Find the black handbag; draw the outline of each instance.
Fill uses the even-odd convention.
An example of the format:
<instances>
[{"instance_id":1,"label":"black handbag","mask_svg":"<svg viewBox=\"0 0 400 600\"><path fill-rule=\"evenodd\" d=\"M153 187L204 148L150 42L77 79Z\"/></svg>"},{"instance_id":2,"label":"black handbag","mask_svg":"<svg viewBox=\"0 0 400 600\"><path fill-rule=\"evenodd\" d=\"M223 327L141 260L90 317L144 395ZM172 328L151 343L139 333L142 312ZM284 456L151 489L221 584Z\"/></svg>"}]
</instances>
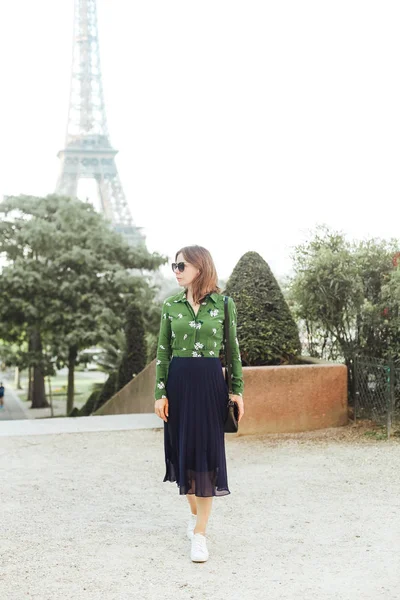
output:
<instances>
[{"instance_id":1,"label":"black handbag","mask_svg":"<svg viewBox=\"0 0 400 600\"><path fill-rule=\"evenodd\" d=\"M232 394L232 375L231 371L232 367L232 359L231 350L229 344L229 326L228 303L228 296L224 296L224 343L225 365L225 379L227 386L228 395L227 406L227 413L224 424L224 432L229 433L234 433L238 431L238 425L239 409L237 403L230 398L230 394Z\"/></svg>"}]
</instances>

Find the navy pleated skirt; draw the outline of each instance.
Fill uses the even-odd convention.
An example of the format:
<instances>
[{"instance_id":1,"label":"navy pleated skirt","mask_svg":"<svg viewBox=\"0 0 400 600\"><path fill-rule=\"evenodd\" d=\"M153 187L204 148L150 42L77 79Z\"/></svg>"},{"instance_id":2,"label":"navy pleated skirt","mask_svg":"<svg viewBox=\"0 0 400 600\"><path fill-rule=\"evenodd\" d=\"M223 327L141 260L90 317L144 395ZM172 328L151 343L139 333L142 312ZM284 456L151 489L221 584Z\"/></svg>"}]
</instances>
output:
<instances>
[{"instance_id":1,"label":"navy pleated skirt","mask_svg":"<svg viewBox=\"0 0 400 600\"><path fill-rule=\"evenodd\" d=\"M164 440L166 473L163 481L176 481L180 494L194 494L201 497L220 496L231 494L228 486L224 438L224 423L227 412L228 391L219 358L197 357L173 357L170 361L166 390L169 406L169 415L164 423Z\"/></svg>"}]
</instances>

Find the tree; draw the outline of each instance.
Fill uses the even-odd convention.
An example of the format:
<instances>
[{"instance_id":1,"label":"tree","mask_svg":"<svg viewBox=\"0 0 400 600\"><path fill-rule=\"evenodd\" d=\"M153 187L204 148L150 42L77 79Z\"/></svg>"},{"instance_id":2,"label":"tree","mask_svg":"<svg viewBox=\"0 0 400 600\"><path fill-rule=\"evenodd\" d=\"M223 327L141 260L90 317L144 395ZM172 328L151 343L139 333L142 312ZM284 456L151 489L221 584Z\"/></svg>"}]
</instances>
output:
<instances>
[{"instance_id":1,"label":"tree","mask_svg":"<svg viewBox=\"0 0 400 600\"><path fill-rule=\"evenodd\" d=\"M146 349L144 324L140 305L136 302L131 302L126 309L124 330L119 329L110 334L107 342L103 344L103 351L98 363L101 368L110 375L99 390L94 390L80 411L74 411L71 416L85 416L93 413L134 378L146 366Z\"/></svg>"},{"instance_id":2,"label":"tree","mask_svg":"<svg viewBox=\"0 0 400 600\"><path fill-rule=\"evenodd\" d=\"M126 353L126 340L124 331L121 328L113 331L105 341L102 341L100 355L96 362L100 370L108 374L118 370L121 363L123 355Z\"/></svg>"},{"instance_id":3,"label":"tree","mask_svg":"<svg viewBox=\"0 0 400 600\"><path fill-rule=\"evenodd\" d=\"M292 362L301 350L301 346L297 327L277 282L268 265L257 252L247 252L239 260L227 282L225 293L233 298L237 307L238 321L237 332L243 365L255 365L278 364Z\"/></svg>"},{"instance_id":4,"label":"tree","mask_svg":"<svg viewBox=\"0 0 400 600\"><path fill-rule=\"evenodd\" d=\"M395 314L395 308L388 295L388 285L396 286L393 270L393 257L398 247L398 242L373 239L356 242L349 242L342 233L333 231L325 226L319 226L307 242L296 247L294 254L294 276L291 282L290 295L297 316L306 329L308 350L311 355L323 358L344 358L347 364L356 353L368 353L378 357L383 357L391 351L388 330L388 320L384 318L384 312L391 305L391 314ZM395 297L393 286L389 296ZM394 330L390 340L395 340Z\"/></svg>"},{"instance_id":5,"label":"tree","mask_svg":"<svg viewBox=\"0 0 400 600\"><path fill-rule=\"evenodd\" d=\"M32 367L33 379L29 389L29 398L32 402L32 408L38 408L48 406L45 396L44 387L44 377L52 372L52 362L48 354L43 352L43 333L46 316L54 307L55 283L50 277L46 277L46 269L39 257L39 251L42 247L40 238L41 234L37 223L34 224L28 221L22 222L20 227L26 229L22 233L18 226L4 220L0 224L0 252L4 253L8 261L0 274L0 287L2 291L0 298L0 335L2 339L9 343L18 345L20 350L16 365ZM28 235L33 245L29 248L26 242Z\"/></svg>"},{"instance_id":6,"label":"tree","mask_svg":"<svg viewBox=\"0 0 400 600\"><path fill-rule=\"evenodd\" d=\"M121 235L113 231L102 215L98 214L90 204L73 199L51 195L44 198L26 196L10 197L0 205L0 211L5 217L0 225L0 253L6 254L7 264L0 276L0 285L7 290L7 297L0 299L0 319L12 323L17 332L25 331L36 344L32 349L44 376L45 366L40 361L42 340L50 347L58 365L68 364L68 388L67 415L72 410L74 394L74 371L79 351L98 343L107 335L105 326L111 314L121 314L128 299L134 299L142 285L141 278L134 271L155 269L166 260L162 256L128 246ZM6 306L10 300L13 307ZM44 387L39 396L44 396Z\"/></svg>"},{"instance_id":7,"label":"tree","mask_svg":"<svg viewBox=\"0 0 400 600\"><path fill-rule=\"evenodd\" d=\"M92 414L92 412L95 412L118 391L117 387L118 373L119 372L115 371L110 374L108 378L103 385L101 389L94 398L94 402L91 402L92 398L91 396L88 401L82 408L80 412L80 416L84 416L86 414ZM88 413L88 407L91 410Z\"/></svg>"}]
</instances>

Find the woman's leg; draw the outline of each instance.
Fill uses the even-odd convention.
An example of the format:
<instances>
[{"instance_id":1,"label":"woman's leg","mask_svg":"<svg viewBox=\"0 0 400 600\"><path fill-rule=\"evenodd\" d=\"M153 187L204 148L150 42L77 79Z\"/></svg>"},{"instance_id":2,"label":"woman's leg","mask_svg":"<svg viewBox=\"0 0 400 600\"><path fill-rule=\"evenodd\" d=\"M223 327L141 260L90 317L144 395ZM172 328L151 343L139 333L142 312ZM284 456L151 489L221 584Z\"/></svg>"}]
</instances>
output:
<instances>
[{"instance_id":1,"label":"woman's leg","mask_svg":"<svg viewBox=\"0 0 400 600\"><path fill-rule=\"evenodd\" d=\"M199 533L205 534L206 529L208 520L211 512L212 504L213 497L197 497L196 495L195 499L197 504L197 520L196 525L194 530L194 534Z\"/></svg>"},{"instance_id":2,"label":"woman's leg","mask_svg":"<svg viewBox=\"0 0 400 600\"><path fill-rule=\"evenodd\" d=\"M197 514L197 510L196 499L194 494L186 494L186 496L190 505L192 514L196 515Z\"/></svg>"}]
</instances>

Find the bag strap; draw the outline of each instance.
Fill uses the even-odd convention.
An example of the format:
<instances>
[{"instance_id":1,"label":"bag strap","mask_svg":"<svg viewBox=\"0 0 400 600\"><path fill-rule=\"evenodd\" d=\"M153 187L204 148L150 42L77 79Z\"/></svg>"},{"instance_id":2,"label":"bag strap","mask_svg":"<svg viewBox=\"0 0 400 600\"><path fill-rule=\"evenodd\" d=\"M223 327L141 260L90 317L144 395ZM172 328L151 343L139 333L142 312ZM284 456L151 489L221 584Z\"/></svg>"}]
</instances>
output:
<instances>
[{"instance_id":1,"label":"bag strap","mask_svg":"<svg viewBox=\"0 0 400 600\"><path fill-rule=\"evenodd\" d=\"M228 387L229 394L232 394L232 385L231 362L231 353L229 343L229 325L228 302L228 296L224 296L224 342L225 364L225 379L227 383Z\"/></svg>"}]
</instances>

